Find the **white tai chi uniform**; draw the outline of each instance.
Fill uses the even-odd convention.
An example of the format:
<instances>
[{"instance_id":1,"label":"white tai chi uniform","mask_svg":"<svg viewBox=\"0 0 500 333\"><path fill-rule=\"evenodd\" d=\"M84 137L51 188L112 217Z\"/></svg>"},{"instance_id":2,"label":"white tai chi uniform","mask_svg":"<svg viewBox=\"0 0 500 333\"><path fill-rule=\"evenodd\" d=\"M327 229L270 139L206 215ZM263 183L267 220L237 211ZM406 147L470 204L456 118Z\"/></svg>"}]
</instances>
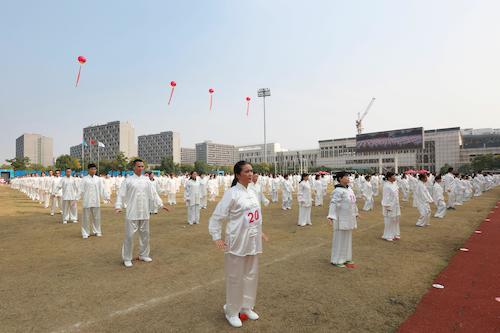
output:
<instances>
[{"instance_id":1,"label":"white tai chi uniform","mask_svg":"<svg viewBox=\"0 0 500 333\"><path fill-rule=\"evenodd\" d=\"M357 223L356 218L358 214L358 209L356 205L356 196L350 187L344 187L340 185L336 185L332 194L332 198L329 207L328 218L333 220L333 240L331 258L331 263L336 264L344 264L345 262L352 261L352 230L357 228Z\"/></svg>"},{"instance_id":2,"label":"white tai chi uniform","mask_svg":"<svg viewBox=\"0 0 500 333\"><path fill-rule=\"evenodd\" d=\"M430 219L431 209L429 204L433 202L433 200L427 189L424 182L419 181L416 188L414 193L416 202L417 208L420 214L416 224L417 226L422 227L430 225Z\"/></svg>"},{"instance_id":3,"label":"white tai chi uniform","mask_svg":"<svg viewBox=\"0 0 500 333\"><path fill-rule=\"evenodd\" d=\"M102 236L101 225L100 200L109 200L110 194L106 191L103 179L95 175L94 176L88 175L82 179L80 186L83 210L83 217L81 231L83 238L87 238L91 235L90 230L90 219L92 219L92 234L99 236Z\"/></svg>"},{"instance_id":4,"label":"white tai chi uniform","mask_svg":"<svg viewBox=\"0 0 500 333\"><path fill-rule=\"evenodd\" d=\"M374 197L373 187L372 182L364 181L366 182L363 182L361 187L363 199L364 199L364 203L363 210L365 211L369 211L373 209Z\"/></svg>"},{"instance_id":5,"label":"white tai chi uniform","mask_svg":"<svg viewBox=\"0 0 500 333\"><path fill-rule=\"evenodd\" d=\"M279 182L280 182L279 178L273 178L270 180L271 184L271 201L274 203L278 201L278 194Z\"/></svg>"},{"instance_id":6,"label":"white tai chi uniform","mask_svg":"<svg viewBox=\"0 0 500 333\"><path fill-rule=\"evenodd\" d=\"M270 202L265 196L262 190L262 188L260 184L251 182L248 186L248 189L252 190L255 194L261 206L263 205L267 207L270 203Z\"/></svg>"},{"instance_id":7,"label":"white tai chi uniform","mask_svg":"<svg viewBox=\"0 0 500 333\"><path fill-rule=\"evenodd\" d=\"M56 207L58 208L61 213L62 211L62 189L58 187L62 179L59 175L59 177L55 176L53 180L52 181L52 186L51 190L50 203L51 215L54 215Z\"/></svg>"},{"instance_id":8,"label":"white tai chi uniform","mask_svg":"<svg viewBox=\"0 0 500 333\"><path fill-rule=\"evenodd\" d=\"M122 257L124 262L132 260L133 244L133 237L135 232L139 231L139 257L144 258L149 257L150 249L149 238L150 203L153 199L161 209L163 203L156 191L153 184L148 177L142 176L138 176L135 174L126 178L121 185L116 200L115 209L121 209L126 205L125 230L125 237L122 249Z\"/></svg>"},{"instance_id":9,"label":"white tai chi uniform","mask_svg":"<svg viewBox=\"0 0 500 333\"><path fill-rule=\"evenodd\" d=\"M168 204L171 205L176 205L176 197L177 187L177 183L175 178L168 178L166 181L166 189L168 196Z\"/></svg>"},{"instance_id":10,"label":"white tai chi uniform","mask_svg":"<svg viewBox=\"0 0 500 333\"><path fill-rule=\"evenodd\" d=\"M186 204L188 211L188 217L187 217L189 225L199 224L200 220L200 206L201 200L200 187L200 183L196 180L191 179L186 182L185 187L184 197L186 202Z\"/></svg>"},{"instance_id":11,"label":"white tai chi uniform","mask_svg":"<svg viewBox=\"0 0 500 333\"><path fill-rule=\"evenodd\" d=\"M323 204L323 193L321 180L317 179L319 180L313 180L313 187L315 194L315 206L322 206Z\"/></svg>"},{"instance_id":12,"label":"white tai chi uniform","mask_svg":"<svg viewBox=\"0 0 500 333\"><path fill-rule=\"evenodd\" d=\"M297 195L299 204L299 209L298 224L299 226L312 225L311 218L312 197L310 183L305 181L299 182L298 191Z\"/></svg>"},{"instance_id":13,"label":"white tai chi uniform","mask_svg":"<svg viewBox=\"0 0 500 333\"><path fill-rule=\"evenodd\" d=\"M207 208L208 194L208 179L205 175L204 177L201 177L199 181L200 199L200 207L201 209L205 209Z\"/></svg>"},{"instance_id":14,"label":"white tai chi uniform","mask_svg":"<svg viewBox=\"0 0 500 333\"><path fill-rule=\"evenodd\" d=\"M287 210L287 209L291 209L292 201L292 192L293 190L292 185L290 180L284 179L282 183L282 188L281 186L282 192L282 209Z\"/></svg>"},{"instance_id":15,"label":"white tai chi uniform","mask_svg":"<svg viewBox=\"0 0 500 333\"><path fill-rule=\"evenodd\" d=\"M383 194L382 202L384 221L384 232L382 238L388 240L399 239L400 235L400 217L401 213L399 201L399 188L396 182L385 181L382 194Z\"/></svg>"},{"instance_id":16,"label":"white tai chi uniform","mask_svg":"<svg viewBox=\"0 0 500 333\"><path fill-rule=\"evenodd\" d=\"M209 221L209 232L213 240L221 240L222 220L230 219L226 226L225 239L226 248L225 257L226 303L226 316L237 316L242 309L253 309L256 298L258 279L258 254L262 253L262 220L260 203L253 190L248 189L238 183L227 190L214 211Z\"/></svg>"},{"instance_id":17,"label":"white tai chi uniform","mask_svg":"<svg viewBox=\"0 0 500 333\"><path fill-rule=\"evenodd\" d=\"M442 177L443 187L448 196L447 208L454 208L456 203L455 190L456 185L455 181L455 177L452 173L448 173Z\"/></svg>"},{"instance_id":18,"label":"white tai chi uniform","mask_svg":"<svg viewBox=\"0 0 500 333\"><path fill-rule=\"evenodd\" d=\"M77 212L77 202L79 195L79 190L77 180L77 178L70 176L64 176L59 183L57 190L62 190L62 197L63 223L67 223L68 221L72 221L76 223L78 219Z\"/></svg>"},{"instance_id":19,"label":"white tai chi uniform","mask_svg":"<svg viewBox=\"0 0 500 333\"><path fill-rule=\"evenodd\" d=\"M435 182L433 186L433 190L432 195L434 202L437 208L436 212L434 216L434 217L439 218L444 218L446 214L447 210L445 200L444 201L443 189L439 182Z\"/></svg>"}]
</instances>

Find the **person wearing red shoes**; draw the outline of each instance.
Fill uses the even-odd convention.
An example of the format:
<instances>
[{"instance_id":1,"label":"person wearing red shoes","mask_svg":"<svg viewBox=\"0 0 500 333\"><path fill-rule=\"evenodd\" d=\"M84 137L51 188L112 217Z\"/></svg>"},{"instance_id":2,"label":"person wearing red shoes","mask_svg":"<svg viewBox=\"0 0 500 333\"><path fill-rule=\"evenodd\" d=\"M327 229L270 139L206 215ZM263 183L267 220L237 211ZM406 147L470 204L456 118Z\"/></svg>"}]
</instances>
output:
<instances>
[{"instance_id":1,"label":"person wearing red shoes","mask_svg":"<svg viewBox=\"0 0 500 333\"><path fill-rule=\"evenodd\" d=\"M150 251L150 235L149 231L150 209L150 203L154 200L158 207L162 208L168 212L168 208L164 206L162 201L149 178L142 175L144 168L144 162L140 159L133 160L134 170L134 174L126 178L121 185L116 199L115 208L116 214L120 213L123 207L126 206L125 229L125 237L122 249L122 259L126 268L132 267L133 237L136 232L139 231L139 259L145 262L151 262Z\"/></svg>"},{"instance_id":2,"label":"person wearing red shoes","mask_svg":"<svg viewBox=\"0 0 500 333\"><path fill-rule=\"evenodd\" d=\"M353 191L349 186L349 175L345 172L339 172L336 176L338 183L335 187L329 207L329 212L327 217L329 224L333 226L334 231L333 236L331 259L331 263L336 266L341 268L353 265L352 256L352 231L357 228L358 209L356 203L356 197Z\"/></svg>"},{"instance_id":3,"label":"person wearing red shoes","mask_svg":"<svg viewBox=\"0 0 500 333\"><path fill-rule=\"evenodd\" d=\"M268 240L262 230L261 204L254 191L248 187L252 180L253 172L251 164L243 160L234 165L234 178L231 188L226 190L223 197L215 209L209 221L209 232L217 248L225 252L226 303L223 308L227 320L232 327L242 327L240 315L245 316L251 320L256 320L260 317L254 310L256 299L258 279L258 255L262 253L262 239ZM228 218L225 233L225 240L221 240L222 222Z\"/></svg>"}]
</instances>

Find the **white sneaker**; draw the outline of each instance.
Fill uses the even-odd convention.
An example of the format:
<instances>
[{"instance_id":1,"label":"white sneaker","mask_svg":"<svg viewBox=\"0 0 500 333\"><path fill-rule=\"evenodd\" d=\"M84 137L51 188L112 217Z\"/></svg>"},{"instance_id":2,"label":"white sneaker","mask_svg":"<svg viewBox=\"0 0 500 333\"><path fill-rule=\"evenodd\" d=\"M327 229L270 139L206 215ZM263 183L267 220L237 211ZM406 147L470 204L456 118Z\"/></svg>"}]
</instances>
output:
<instances>
[{"instance_id":1,"label":"white sneaker","mask_svg":"<svg viewBox=\"0 0 500 333\"><path fill-rule=\"evenodd\" d=\"M88 239L88 236L82 236L83 239Z\"/></svg>"},{"instance_id":2,"label":"white sneaker","mask_svg":"<svg viewBox=\"0 0 500 333\"><path fill-rule=\"evenodd\" d=\"M259 315L251 309L242 309L240 313L244 314L251 320L255 320L259 319Z\"/></svg>"},{"instance_id":3,"label":"white sneaker","mask_svg":"<svg viewBox=\"0 0 500 333\"><path fill-rule=\"evenodd\" d=\"M67 224L67 221L63 221L63 224Z\"/></svg>"},{"instance_id":4,"label":"white sneaker","mask_svg":"<svg viewBox=\"0 0 500 333\"><path fill-rule=\"evenodd\" d=\"M226 319L232 327L238 328L243 326L242 323L242 322L238 316L229 316L226 312L226 305L223 306L223 307Z\"/></svg>"},{"instance_id":5,"label":"white sneaker","mask_svg":"<svg viewBox=\"0 0 500 333\"><path fill-rule=\"evenodd\" d=\"M139 260L146 262L151 262L153 261L152 258L148 257L139 257Z\"/></svg>"},{"instance_id":6,"label":"white sneaker","mask_svg":"<svg viewBox=\"0 0 500 333\"><path fill-rule=\"evenodd\" d=\"M78 223L78 221L76 220L71 223Z\"/></svg>"},{"instance_id":7,"label":"white sneaker","mask_svg":"<svg viewBox=\"0 0 500 333\"><path fill-rule=\"evenodd\" d=\"M131 261L124 261L124 266L128 268L132 267L133 265Z\"/></svg>"},{"instance_id":8,"label":"white sneaker","mask_svg":"<svg viewBox=\"0 0 500 333\"><path fill-rule=\"evenodd\" d=\"M94 234L98 237L102 237L102 235L103 234L99 233Z\"/></svg>"},{"instance_id":9,"label":"white sneaker","mask_svg":"<svg viewBox=\"0 0 500 333\"><path fill-rule=\"evenodd\" d=\"M50 213L50 216L54 216L54 213Z\"/></svg>"}]
</instances>

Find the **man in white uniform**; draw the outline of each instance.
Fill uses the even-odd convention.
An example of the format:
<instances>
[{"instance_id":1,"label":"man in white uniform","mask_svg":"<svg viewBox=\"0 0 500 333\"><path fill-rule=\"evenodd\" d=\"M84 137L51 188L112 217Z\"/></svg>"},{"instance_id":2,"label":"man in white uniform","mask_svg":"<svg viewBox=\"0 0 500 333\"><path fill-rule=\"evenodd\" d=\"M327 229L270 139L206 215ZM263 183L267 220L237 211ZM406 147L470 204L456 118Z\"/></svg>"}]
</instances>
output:
<instances>
[{"instance_id":1,"label":"man in white uniform","mask_svg":"<svg viewBox=\"0 0 500 333\"><path fill-rule=\"evenodd\" d=\"M83 239L87 239L90 235L90 219L92 219L92 233L98 237L102 237L101 225L100 202L102 200L109 200L110 193L105 190L104 180L96 175L97 169L95 164L92 163L88 165L88 175L83 178L80 185L83 210L83 218L81 231Z\"/></svg>"},{"instance_id":2,"label":"man in white uniform","mask_svg":"<svg viewBox=\"0 0 500 333\"><path fill-rule=\"evenodd\" d=\"M149 238L150 200L155 200L159 207L163 208L164 210L169 211L164 205L153 186L153 183L146 177L142 175L144 168L144 162L139 159L133 160L134 168L134 175L127 177L125 181L121 184L119 193L118 193L115 206L115 212L120 213L124 205L126 205L125 232L125 237L122 249L122 257L125 267L132 267L133 235L139 230L139 260L146 262L151 262Z\"/></svg>"},{"instance_id":3,"label":"man in white uniform","mask_svg":"<svg viewBox=\"0 0 500 333\"><path fill-rule=\"evenodd\" d=\"M76 224L78 219L77 212L77 202L79 194L79 190L76 178L71 176L72 170L68 167L65 172L65 177L62 178L56 190L62 190L62 200L63 220L63 224L66 224L69 220Z\"/></svg>"}]
</instances>

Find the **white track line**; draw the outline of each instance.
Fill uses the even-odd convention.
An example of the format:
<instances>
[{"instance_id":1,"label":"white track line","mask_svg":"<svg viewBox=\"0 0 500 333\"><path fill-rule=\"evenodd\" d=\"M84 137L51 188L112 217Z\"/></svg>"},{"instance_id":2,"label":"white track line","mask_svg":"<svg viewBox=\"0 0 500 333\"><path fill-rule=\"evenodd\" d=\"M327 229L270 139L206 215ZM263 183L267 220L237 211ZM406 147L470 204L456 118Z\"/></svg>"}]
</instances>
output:
<instances>
[{"instance_id":1,"label":"white track line","mask_svg":"<svg viewBox=\"0 0 500 333\"><path fill-rule=\"evenodd\" d=\"M162 303L169 301L173 298L191 293L205 287L224 281L224 278L219 278L204 284L200 284L190 288L160 297L153 298L147 301L135 304L125 309L115 311L109 314L105 318L98 320L91 320L84 322L80 322L59 330L51 332L55 333L78 332L82 329L90 326L98 322L102 321L143 309ZM324 242L286 255L262 264L263 268L279 262L287 260L291 257L297 256L314 249L327 245L328 243ZM376 223L360 230L357 232L363 232L384 224L382 223Z\"/></svg>"}]
</instances>

